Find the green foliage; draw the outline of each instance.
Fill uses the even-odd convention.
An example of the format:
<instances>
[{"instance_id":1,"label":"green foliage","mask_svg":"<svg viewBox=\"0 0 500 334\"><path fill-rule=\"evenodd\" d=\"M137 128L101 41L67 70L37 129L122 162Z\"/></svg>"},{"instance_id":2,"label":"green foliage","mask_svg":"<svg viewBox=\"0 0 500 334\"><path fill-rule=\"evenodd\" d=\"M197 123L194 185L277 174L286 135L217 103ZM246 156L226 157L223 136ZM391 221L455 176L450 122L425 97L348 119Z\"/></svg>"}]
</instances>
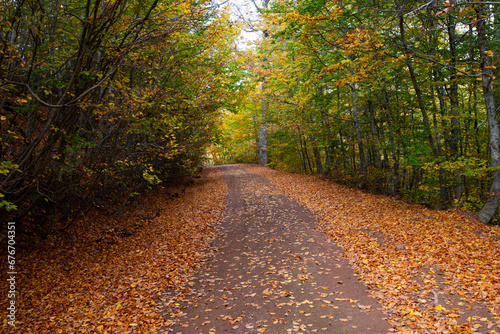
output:
<instances>
[{"instance_id":1,"label":"green foliage","mask_svg":"<svg viewBox=\"0 0 500 334\"><path fill-rule=\"evenodd\" d=\"M440 190L438 181L440 176L444 179L444 184L451 189L462 184L465 178L470 185L467 192L460 198L454 200L454 205L459 205L467 210L476 211L480 209L484 201L485 193L478 185L487 184L492 168L488 167L488 163L486 160L474 157L460 157L455 161L433 161L424 163L421 168L424 175L419 186L419 196L426 199L427 202L436 204L439 200L439 192Z\"/></svg>"},{"instance_id":2,"label":"green foliage","mask_svg":"<svg viewBox=\"0 0 500 334\"><path fill-rule=\"evenodd\" d=\"M10 203L21 210L31 206L34 214L44 217L61 202L112 204L127 194L140 192L161 181L192 174L203 161L208 147L217 135L219 116L223 107L233 106L238 102L239 64L233 57L233 44L239 31L230 23L227 8L213 6L204 1L165 3L147 0L125 5L121 2L89 2L69 1L57 3L42 1L36 2L1 2L0 17L4 30L0 35L0 105L2 109L0 124L0 161L7 161L0 166L0 186L4 203Z\"/></svg>"},{"instance_id":3,"label":"green foliage","mask_svg":"<svg viewBox=\"0 0 500 334\"><path fill-rule=\"evenodd\" d=\"M321 172L341 182L357 185L370 191L396 195L433 207L459 206L476 211L487 198L492 169L488 167L488 128L482 123L487 116L478 75L480 70L474 8L468 2L457 6L448 3L423 6L416 1L374 3L366 1L348 2L299 0L273 2L269 10L262 12L265 29L269 32L269 37L260 41L249 57L253 60L247 69L254 84L254 92L249 93L247 98L252 104L254 118L241 119L247 123L226 125L224 141L229 155L239 157L223 161L243 161L231 148L241 152L232 135L238 136L236 128L249 129L264 109L269 126L268 164L274 168L305 173ZM492 64L499 64L496 50L498 30L492 25L498 5L487 9L487 32L491 49L487 52ZM257 139L257 133L254 129L252 138Z\"/></svg>"},{"instance_id":4,"label":"green foliage","mask_svg":"<svg viewBox=\"0 0 500 334\"><path fill-rule=\"evenodd\" d=\"M5 176L9 174L9 172L14 171L21 171L17 168L20 166L14 164L10 161L0 161L0 174ZM4 199L5 195L1 193L0 194L0 208L4 207L6 211L17 210L17 206L10 202Z\"/></svg>"},{"instance_id":5,"label":"green foliage","mask_svg":"<svg viewBox=\"0 0 500 334\"><path fill-rule=\"evenodd\" d=\"M248 105L246 108L242 108L236 113L227 112L223 114L222 127L221 131L216 140L210 148L212 164L249 163L253 163L257 162L257 143L256 139L258 131L258 125L256 122L256 117L252 111L252 106Z\"/></svg>"},{"instance_id":6,"label":"green foliage","mask_svg":"<svg viewBox=\"0 0 500 334\"><path fill-rule=\"evenodd\" d=\"M3 199L6 196L0 193L0 208L4 207L6 211L16 210L17 208L17 206L10 202Z\"/></svg>"}]
</instances>

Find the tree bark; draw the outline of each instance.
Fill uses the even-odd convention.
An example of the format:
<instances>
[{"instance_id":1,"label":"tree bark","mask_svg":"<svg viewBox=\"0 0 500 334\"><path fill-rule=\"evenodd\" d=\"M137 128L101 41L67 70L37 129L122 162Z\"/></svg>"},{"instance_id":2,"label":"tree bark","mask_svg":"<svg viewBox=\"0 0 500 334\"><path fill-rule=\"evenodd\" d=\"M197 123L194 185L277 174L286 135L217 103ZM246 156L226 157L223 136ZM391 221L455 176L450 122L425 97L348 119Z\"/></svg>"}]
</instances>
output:
<instances>
[{"instance_id":1,"label":"tree bark","mask_svg":"<svg viewBox=\"0 0 500 334\"><path fill-rule=\"evenodd\" d=\"M258 161L259 165L263 166L267 165L268 160L267 147L267 143L268 125L266 121L266 114L265 112L264 105L261 115L262 120L260 121L262 122L259 129L258 146ZM267 103L262 104L267 106Z\"/></svg>"},{"instance_id":2,"label":"tree bark","mask_svg":"<svg viewBox=\"0 0 500 334\"><path fill-rule=\"evenodd\" d=\"M330 124L328 119L325 115L326 111L325 110L322 114L322 124L326 132L327 138L327 145L325 148L325 165L322 171L324 175L328 175L330 171L333 160L333 147L332 132L330 128Z\"/></svg>"},{"instance_id":3,"label":"tree bark","mask_svg":"<svg viewBox=\"0 0 500 334\"><path fill-rule=\"evenodd\" d=\"M321 159L321 155L318 147L316 142L316 138L312 133L311 135L310 133L309 138L312 144L313 152L316 168L316 173L318 174L322 174L323 172L323 168Z\"/></svg>"},{"instance_id":4,"label":"tree bark","mask_svg":"<svg viewBox=\"0 0 500 334\"><path fill-rule=\"evenodd\" d=\"M409 57L411 53L408 46L405 34L404 23L404 18L403 11L400 5L397 0L395 2L398 11L399 19L399 25L400 35L401 41L403 45L403 49L405 53L408 58L406 58L406 64L408 68L415 93L417 97L418 104L422 114L422 118L425 132L427 136L430 148L434 156L437 157L439 156L435 145L431 131L430 124L424 101L422 95L411 60Z\"/></svg>"},{"instance_id":5,"label":"tree bark","mask_svg":"<svg viewBox=\"0 0 500 334\"><path fill-rule=\"evenodd\" d=\"M459 156L459 142L460 126L458 110L459 110L458 89L458 80L456 68L457 64L456 47L457 42L456 29L456 23L454 15L450 14L448 16L448 27L449 45L451 58L450 65L451 63L450 74L450 85L449 94L451 110L450 109L451 117L450 149L452 157L452 161L456 162ZM463 190L463 185L461 181L462 177L459 171L455 169L455 176L456 184L454 188L454 192L456 200L460 200Z\"/></svg>"},{"instance_id":6,"label":"tree bark","mask_svg":"<svg viewBox=\"0 0 500 334\"><path fill-rule=\"evenodd\" d=\"M361 131L360 124L358 116L358 111L356 86L354 83L350 85L351 89L352 101L352 114L354 122L355 131L358 145L359 155L359 173L360 178L358 184L358 188L364 188L365 184L366 176L366 161L363 140L364 140L363 135Z\"/></svg>"},{"instance_id":7,"label":"tree bark","mask_svg":"<svg viewBox=\"0 0 500 334\"><path fill-rule=\"evenodd\" d=\"M268 125L266 119L267 119L266 114L268 108L268 104L265 100L262 104L261 121L261 125L259 129L258 146L258 161L259 165L264 166L268 163L267 145ZM267 9L270 0L263 0L262 3L263 9ZM269 36L269 32L265 29L263 31L263 35L264 41ZM264 94L266 86L265 81L265 76L263 79L262 90ZM264 65L268 60L264 56L263 61Z\"/></svg>"},{"instance_id":8,"label":"tree bark","mask_svg":"<svg viewBox=\"0 0 500 334\"><path fill-rule=\"evenodd\" d=\"M495 100L492 87L493 76L489 57L487 53L488 48L486 32L486 17L484 11L484 5L476 5L475 9L477 20L477 35L480 58L481 78L489 128L489 137L490 163L492 170L492 179L490 189L490 194L488 199L478 215L482 223L489 223L493 217L500 203L500 158L499 135L499 123L496 116Z\"/></svg>"}]
</instances>

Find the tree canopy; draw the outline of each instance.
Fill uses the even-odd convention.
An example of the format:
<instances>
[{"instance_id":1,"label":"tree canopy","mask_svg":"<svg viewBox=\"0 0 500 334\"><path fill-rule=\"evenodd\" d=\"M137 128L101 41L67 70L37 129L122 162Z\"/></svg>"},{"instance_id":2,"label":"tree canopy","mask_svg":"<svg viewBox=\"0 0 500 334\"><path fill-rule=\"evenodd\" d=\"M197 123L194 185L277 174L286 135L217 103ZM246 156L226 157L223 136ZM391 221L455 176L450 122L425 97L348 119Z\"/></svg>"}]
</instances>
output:
<instances>
[{"instance_id":1,"label":"tree canopy","mask_svg":"<svg viewBox=\"0 0 500 334\"><path fill-rule=\"evenodd\" d=\"M263 36L251 49L237 50L239 27L230 10L214 1L169 2L149 1L3 1L0 11L0 90L1 94L0 145L0 202L3 218L35 215L41 222L50 221L57 211L63 221L72 219L89 204L115 209L152 184L191 173L208 157L213 163L257 162L281 169L305 173L317 173L374 192L400 196L438 209L457 206L479 212L482 222L490 222L500 201L500 154L497 113L500 99L498 76L500 32L498 3L486 1L343 1L277 0L256 5L261 21L249 27Z\"/></svg>"},{"instance_id":2,"label":"tree canopy","mask_svg":"<svg viewBox=\"0 0 500 334\"><path fill-rule=\"evenodd\" d=\"M72 219L89 205L115 209L146 188L161 181L193 173L202 162L207 147L216 137L221 107L230 107L234 100L235 78L230 75L234 66L233 47L240 30L231 23L228 9L212 1L99 1L20 0L0 2L0 91L1 95L0 144L0 201L3 219L33 216L40 226L54 218L56 209L64 221Z\"/></svg>"},{"instance_id":3,"label":"tree canopy","mask_svg":"<svg viewBox=\"0 0 500 334\"><path fill-rule=\"evenodd\" d=\"M261 11L262 23L269 36L257 42L254 52L258 66L252 78L257 83L249 101L258 96L268 105L265 120L260 117L258 108L247 108L247 112L256 109L252 117L247 117L247 129L253 128L255 123L269 123L268 146L269 166L305 173L323 173L339 181L357 185L366 190L399 196L437 208L461 206L469 210L481 211L480 218L485 222L490 221L498 203L497 193L500 189L497 111L500 99L498 75L500 35L499 6L496 2L446 1L309 1L278 0L271 3L269 9ZM240 145L231 145L233 153L226 155L231 159L241 156Z\"/></svg>"}]
</instances>

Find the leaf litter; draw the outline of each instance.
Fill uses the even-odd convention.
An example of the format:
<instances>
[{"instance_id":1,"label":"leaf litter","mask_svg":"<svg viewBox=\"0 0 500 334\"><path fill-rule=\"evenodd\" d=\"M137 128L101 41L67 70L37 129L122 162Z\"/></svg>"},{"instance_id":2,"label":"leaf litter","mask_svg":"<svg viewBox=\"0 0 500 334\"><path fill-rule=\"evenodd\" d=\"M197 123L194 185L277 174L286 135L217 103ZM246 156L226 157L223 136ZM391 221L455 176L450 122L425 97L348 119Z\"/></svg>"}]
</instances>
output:
<instances>
[{"instance_id":1,"label":"leaf litter","mask_svg":"<svg viewBox=\"0 0 500 334\"><path fill-rule=\"evenodd\" d=\"M349 316L338 316L334 312L348 305L361 312L372 312L377 306L369 302L346 297L345 286L351 283L347 277L334 277L337 289L318 284L323 274L330 278L333 271L344 265L339 261L320 265L313 276L309 266L325 255L325 251L301 246L315 239L290 225L290 216L296 213L285 210L275 213L263 204L281 200L280 191L311 210L318 219L318 228L340 247L358 277L383 307L393 331L409 333L498 333L500 305L499 228L480 224L461 211L436 211L388 197L368 194L356 189L335 184L322 177L300 175L247 165L246 170L271 180L269 185L249 184L243 191L241 207L246 205L261 224L270 223L269 216L277 215L285 221L284 230L293 232L300 251L283 248L284 232L276 229L254 235L243 230L239 237L247 245L225 268L227 281L202 271L206 278L201 291L191 277L201 266L210 263L216 249L208 242L217 236L215 226L222 218L228 189L217 168L206 170L204 178L187 191L184 196L169 201L170 195L161 189L148 194L140 204L154 212L147 215L125 214L126 219L135 221L136 231L125 238L116 231L101 234L91 242L70 242L51 236L43 248L20 255L18 329L25 333L151 333L180 324L186 330L181 333L216 332L214 321L223 320L234 331L273 332L270 326L282 326L286 332L326 332L343 323L356 331L361 331ZM219 294L224 302L222 309L204 296L215 287L221 287ZM91 222L83 222L91 233L95 231L94 225L115 226L101 217L90 217ZM248 250L248 244L264 240L270 244L259 251ZM200 310L199 314L181 324L179 320L186 316L187 307ZM314 325L306 320L316 314L325 322ZM233 213L248 221L253 221L240 208ZM242 301L243 297L245 312L230 314ZM244 280L239 263L246 263L244 268L251 278ZM283 258L279 262L272 259L278 249ZM300 292L294 292L290 285L297 285ZM199 318L201 327L194 323ZM242 170L233 173L244 175Z\"/></svg>"},{"instance_id":2,"label":"leaf litter","mask_svg":"<svg viewBox=\"0 0 500 334\"><path fill-rule=\"evenodd\" d=\"M369 297L365 287L353 275L348 263L341 255L341 249L328 241L327 236L314 230L316 218L309 211L284 195L264 177L250 173L240 165L217 166L225 174L229 189L226 214L220 225L218 237L214 242L217 251L190 280L185 288L168 291L165 296L168 301L164 304L165 314L172 322L170 326L163 329L160 333L181 333L185 334L214 332L245 333L338 333L353 333L353 326L366 333L387 333L390 327L374 298Z\"/></svg>"},{"instance_id":3,"label":"leaf litter","mask_svg":"<svg viewBox=\"0 0 500 334\"><path fill-rule=\"evenodd\" d=\"M486 226L474 220L471 214L460 210L436 211L386 196L369 194L358 189L336 184L323 177L294 174L246 164L249 171L267 178L288 196L311 210L319 219L319 229L329 235L335 243L342 247L357 275L369 288L371 294L382 304L395 331L409 333L500 333L500 229L496 226Z\"/></svg>"},{"instance_id":4,"label":"leaf litter","mask_svg":"<svg viewBox=\"0 0 500 334\"><path fill-rule=\"evenodd\" d=\"M11 330L18 333L153 333L170 322L159 313L157 305L164 290L182 285L198 266L208 250L210 241L215 235L215 226L220 220L224 211L227 186L216 169L204 169L201 178L194 179L194 184L187 188L184 195L171 197L171 188L157 187L139 200L137 207L131 208L119 218L107 217L103 215L91 215L74 226L75 232L82 233L74 243L60 235L51 236L37 249L29 252L19 249L17 315L16 328ZM127 222L129 233L120 235L118 226L124 226ZM9 332L9 328L4 317L1 333ZM7 300L3 299L0 303L5 314Z\"/></svg>"}]
</instances>

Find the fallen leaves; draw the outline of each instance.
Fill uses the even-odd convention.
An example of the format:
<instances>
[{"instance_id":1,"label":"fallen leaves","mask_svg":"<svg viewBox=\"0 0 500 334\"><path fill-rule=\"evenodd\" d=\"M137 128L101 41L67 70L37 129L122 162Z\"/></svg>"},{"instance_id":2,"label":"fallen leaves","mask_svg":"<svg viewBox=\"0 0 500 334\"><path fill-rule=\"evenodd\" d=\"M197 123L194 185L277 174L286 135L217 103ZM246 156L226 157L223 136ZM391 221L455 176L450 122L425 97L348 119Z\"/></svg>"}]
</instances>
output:
<instances>
[{"instance_id":1,"label":"fallen leaves","mask_svg":"<svg viewBox=\"0 0 500 334\"><path fill-rule=\"evenodd\" d=\"M424 328L431 332L457 332L492 331L498 329L500 277L499 230L465 221L451 212L436 212L381 196L375 196L330 183L315 177L291 174L251 167L252 172L262 173L291 197L313 210L320 219L321 228L343 248L357 274L388 312L390 322L398 331L419 333ZM185 278L192 274L207 250L208 245L205 239L215 232L209 225L221 219L226 191L225 183L214 169L182 198L162 202L162 197L152 193L144 204L162 208L163 215L146 221L134 234L125 238L113 236L111 243L95 252L92 244L50 249L25 256L23 274L28 278L25 292L21 293L23 313L19 317L24 333L91 332L153 332L160 327L177 324L182 328L194 329L192 317L184 319L185 311L171 296L163 293L166 288L175 286L179 294L188 294L192 288ZM302 240L305 236L293 229L292 241L296 243L296 251L282 250L280 261L288 261L289 266L283 267L271 262L266 248L256 248L251 253L248 244L228 265L226 274L233 273L233 291L240 290L244 298L253 298L245 306L262 313L271 299L283 316L270 313L269 325L287 325L292 332L325 330L329 327L312 327L299 321L286 323L293 312L308 321L318 312L332 311L346 305L365 315L376 307L352 298L344 298L333 290L349 286L349 279L334 276L331 287L317 285L311 297L292 292L291 285L305 287L313 284L324 268L312 275L307 270L308 260L325 254L305 246L305 241L314 243L317 238ZM200 325L216 328L210 317L214 312L234 330L248 326L255 332L265 332L268 326L241 315L220 315L220 309L229 310L238 302L221 286L222 301L231 303L216 309L216 305L193 302L193 310L203 316L198 319ZM244 236L244 243L265 240L274 254L285 238ZM318 319L341 322L354 329L358 324L347 316L337 317L322 314ZM247 204L269 203L269 196L262 189L262 194L243 197ZM170 305L177 310L164 320L157 312L159 304ZM237 263L243 263L250 276L238 276ZM207 277L206 285L220 282L218 277ZM487 305L486 313L478 312L478 305ZM257 282L264 284L258 292L253 289ZM71 271L62 270L65 264L71 264Z\"/></svg>"},{"instance_id":2,"label":"fallen leaves","mask_svg":"<svg viewBox=\"0 0 500 334\"><path fill-rule=\"evenodd\" d=\"M364 306L375 301L365 293L364 286L354 278L346 260L341 255L340 248L327 243L328 238L315 230L316 219L309 211L291 201L269 185L268 180L249 173L239 166L220 166L230 187L227 203L227 211L219 227L219 237L216 243L219 250L190 281L193 285L193 290L173 298L179 303L165 309L177 322L168 328L174 333L206 332L202 321L211 320L216 331L251 333L267 332L274 333L307 333L324 332L321 328L331 329L334 325L346 327L355 324L364 328L377 328L382 331L390 326L383 320L381 310L361 310L355 306L360 300ZM190 323L190 330L183 330L179 323ZM351 323L343 325L339 318L349 318ZM176 311L185 314L177 319L173 317ZM344 301L335 301L334 297L346 297ZM210 312L204 311L209 306ZM343 284L336 284L341 280Z\"/></svg>"},{"instance_id":3,"label":"fallen leaves","mask_svg":"<svg viewBox=\"0 0 500 334\"><path fill-rule=\"evenodd\" d=\"M213 225L220 220L225 208L226 184L216 169L206 169L202 178L195 180L195 184L188 188L183 196L169 200L168 189L158 188L139 200L136 209L124 214L123 219L129 219L137 226L132 235L120 237L110 232L109 244L105 242L105 234L96 234L100 227L117 223L107 220L113 218L99 215L92 216L94 221L80 221L83 231L91 229L89 236L101 241L70 243L62 236L49 238L42 249L20 256L20 274L21 289L19 295L19 309L17 326L24 333L89 333L93 332L122 333L140 332L153 333L161 327L171 325L173 321L162 317L157 308L160 303L168 301L163 292L169 288L176 287L182 290L187 278L199 265L215 232ZM140 218L136 213L146 206L153 212L160 211L164 214ZM61 270L63 263L74 263L70 271ZM0 301L0 306L4 308L5 299ZM111 225L108 230L114 230Z\"/></svg>"},{"instance_id":4,"label":"fallen leaves","mask_svg":"<svg viewBox=\"0 0 500 334\"><path fill-rule=\"evenodd\" d=\"M488 331L499 332L500 276L500 231L498 227L486 226L470 220L458 211L436 211L387 197L369 194L356 189L332 183L322 177L293 174L249 165L245 165L249 171L266 177L288 196L313 211L320 220L320 228L343 248L359 278L365 283L390 315L389 320L399 331L418 332L473 332L488 324Z\"/></svg>"}]
</instances>

